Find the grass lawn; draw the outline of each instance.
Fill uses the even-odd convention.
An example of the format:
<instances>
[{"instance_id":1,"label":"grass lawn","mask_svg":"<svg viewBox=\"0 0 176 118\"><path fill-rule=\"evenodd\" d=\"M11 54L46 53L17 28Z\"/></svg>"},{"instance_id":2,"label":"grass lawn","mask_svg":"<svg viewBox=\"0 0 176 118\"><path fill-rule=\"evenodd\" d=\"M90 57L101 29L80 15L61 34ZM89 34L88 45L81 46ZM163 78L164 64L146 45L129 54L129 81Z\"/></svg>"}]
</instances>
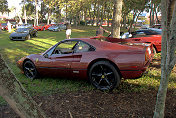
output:
<instances>
[{"instance_id":1,"label":"grass lawn","mask_svg":"<svg viewBox=\"0 0 176 118\"><path fill-rule=\"evenodd\" d=\"M13 72L27 90L32 96L39 95L44 95L48 94L57 93L58 91L62 92L67 91L89 90L93 90L93 87L86 81L70 80L63 78L47 78L37 79L33 81L31 81L22 74L21 75L20 71L16 65L16 61L25 56L30 54L34 54L38 53L43 52L50 47L55 44L59 41L65 39L65 31L58 32L40 31L38 33L38 37L34 38L30 40L22 41L13 41L9 40L9 33L2 31L4 32L0 32L0 52L3 56L8 65L12 70ZM122 84L121 85L117 91L134 92L140 92L149 90L153 89L157 90L159 85L160 75L160 68L154 67L149 67L147 73L142 76L142 77L138 79L126 80L122 80ZM74 38L87 37L94 36L95 34L96 28L88 27L78 27L77 29L73 28L71 37ZM176 71L173 71L169 84L169 89L176 89ZM158 53L155 57L153 64L159 64L158 59L160 59L160 53ZM0 105L5 103L3 99L1 97L0 100Z\"/></svg>"}]
</instances>

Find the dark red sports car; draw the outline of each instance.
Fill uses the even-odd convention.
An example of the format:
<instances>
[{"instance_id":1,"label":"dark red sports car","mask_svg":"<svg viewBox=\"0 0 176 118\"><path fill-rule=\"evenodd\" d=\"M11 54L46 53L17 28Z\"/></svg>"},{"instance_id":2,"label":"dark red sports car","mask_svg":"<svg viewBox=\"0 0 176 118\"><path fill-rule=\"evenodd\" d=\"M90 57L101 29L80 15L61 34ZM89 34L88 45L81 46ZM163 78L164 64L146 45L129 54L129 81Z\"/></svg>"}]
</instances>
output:
<instances>
[{"instance_id":1,"label":"dark red sports car","mask_svg":"<svg viewBox=\"0 0 176 118\"><path fill-rule=\"evenodd\" d=\"M25 75L29 78L33 79L40 75L41 76L54 76L67 77L76 78L89 79L92 84L98 89L103 90L111 90L119 86L121 78L139 78L143 73L146 69L152 59L153 55L153 48L151 44L139 43L133 44L135 43L127 43L123 44L114 43L106 41L102 41L95 39L86 38L84 39L67 39L60 42L50 48L42 54L32 54L28 56L24 57L17 62L18 66Z\"/></svg>"}]
</instances>

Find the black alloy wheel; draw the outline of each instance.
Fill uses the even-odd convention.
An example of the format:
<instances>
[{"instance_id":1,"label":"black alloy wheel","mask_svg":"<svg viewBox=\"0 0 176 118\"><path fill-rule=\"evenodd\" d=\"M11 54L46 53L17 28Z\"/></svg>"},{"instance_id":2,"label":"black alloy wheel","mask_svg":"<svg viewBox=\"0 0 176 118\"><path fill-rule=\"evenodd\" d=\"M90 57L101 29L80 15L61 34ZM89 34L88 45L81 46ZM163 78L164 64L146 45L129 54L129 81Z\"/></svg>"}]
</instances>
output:
<instances>
[{"instance_id":1,"label":"black alloy wheel","mask_svg":"<svg viewBox=\"0 0 176 118\"><path fill-rule=\"evenodd\" d=\"M25 63L24 61L23 68L25 76L31 79L35 79L38 75L37 69L36 68L33 62L31 61L26 61Z\"/></svg>"},{"instance_id":2,"label":"black alloy wheel","mask_svg":"<svg viewBox=\"0 0 176 118\"><path fill-rule=\"evenodd\" d=\"M110 63L107 61L99 61L92 65L91 69L90 67L89 75L89 79L92 85L98 89L103 91L107 90L112 91L113 89L118 87L120 83L121 78L120 77L118 72L114 66Z\"/></svg>"}]
</instances>

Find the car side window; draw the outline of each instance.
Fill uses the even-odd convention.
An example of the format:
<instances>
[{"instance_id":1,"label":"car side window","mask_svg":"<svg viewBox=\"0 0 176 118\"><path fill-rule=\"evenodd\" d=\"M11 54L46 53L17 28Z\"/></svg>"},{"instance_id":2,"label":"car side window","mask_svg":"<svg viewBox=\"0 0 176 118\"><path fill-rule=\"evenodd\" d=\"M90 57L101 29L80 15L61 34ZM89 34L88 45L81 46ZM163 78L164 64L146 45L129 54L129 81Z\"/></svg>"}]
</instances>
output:
<instances>
[{"instance_id":1,"label":"car side window","mask_svg":"<svg viewBox=\"0 0 176 118\"><path fill-rule=\"evenodd\" d=\"M77 41L66 41L61 43L57 46L56 47L53 52L52 54L68 54L73 53L73 50L75 46L77 43Z\"/></svg>"},{"instance_id":2,"label":"car side window","mask_svg":"<svg viewBox=\"0 0 176 118\"><path fill-rule=\"evenodd\" d=\"M74 50L75 53L86 52L90 51L91 48L90 45L87 44L81 41L79 42L78 43Z\"/></svg>"}]
</instances>

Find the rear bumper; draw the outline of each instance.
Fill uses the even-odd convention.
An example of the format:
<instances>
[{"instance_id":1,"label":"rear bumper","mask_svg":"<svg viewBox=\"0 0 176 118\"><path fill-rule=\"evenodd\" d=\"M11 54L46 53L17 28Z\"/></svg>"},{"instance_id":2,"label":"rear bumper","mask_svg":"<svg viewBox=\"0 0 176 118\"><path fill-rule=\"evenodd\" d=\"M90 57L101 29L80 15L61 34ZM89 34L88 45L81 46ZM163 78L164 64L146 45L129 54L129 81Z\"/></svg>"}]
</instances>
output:
<instances>
[{"instance_id":1,"label":"rear bumper","mask_svg":"<svg viewBox=\"0 0 176 118\"><path fill-rule=\"evenodd\" d=\"M126 79L133 79L140 78L142 75L144 71L138 70L123 70L125 71L120 71L122 75L123 78Z\"/></svg>"},{"instance_id":2,"label":"rear bumper","mask_svg":"<svg viewBox=\"0 0 176 118\"><path fill-rule=\"evenodd\" d=\"M140 78L146 70L150 64L151 60L152 61L154 54L152 54L151 58L145 63L143 67L138 70L122 70L120 71L122 75L123 78L128 79L133 79Z\"/></svg>"}]
</instances>

